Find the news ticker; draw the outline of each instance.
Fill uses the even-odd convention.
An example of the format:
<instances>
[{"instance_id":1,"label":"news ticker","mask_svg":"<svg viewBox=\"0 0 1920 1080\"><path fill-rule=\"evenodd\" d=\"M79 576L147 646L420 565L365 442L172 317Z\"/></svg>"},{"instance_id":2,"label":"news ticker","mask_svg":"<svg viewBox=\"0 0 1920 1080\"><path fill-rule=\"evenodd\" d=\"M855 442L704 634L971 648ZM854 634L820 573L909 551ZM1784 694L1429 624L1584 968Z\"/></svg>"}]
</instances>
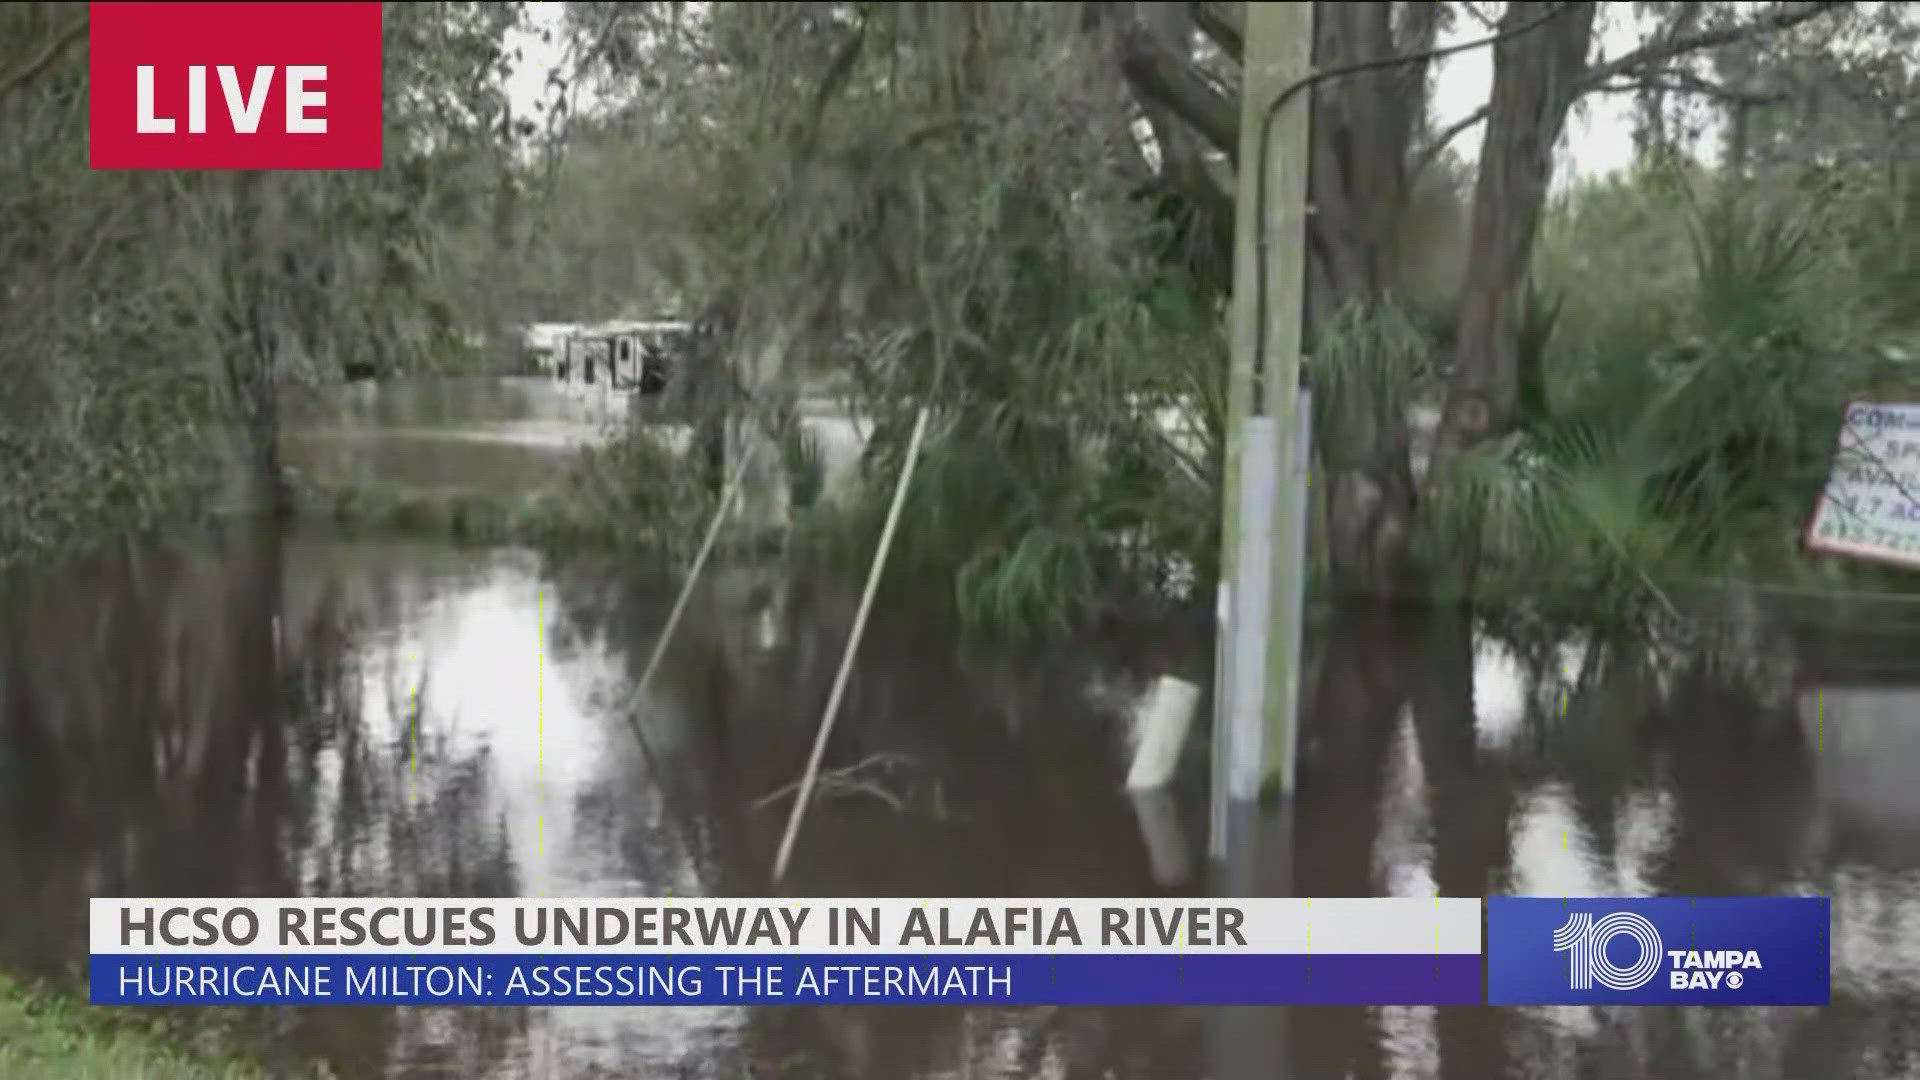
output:
<instances>
[{"instance_id":1,"label":"news ticker","mask_svg":"<svg viewBox=\"0 0 1920 1080\"><path fill-rule=\"evenodd\" d=\"M93 899L90 908L90 1001L102 1005L1064 1005L1828 1005L1830 998L1830 905L1825 897L1495 898L1025 899L851 899L739 900L708 898L489 899Z\"/></svg>"}]
</instances>

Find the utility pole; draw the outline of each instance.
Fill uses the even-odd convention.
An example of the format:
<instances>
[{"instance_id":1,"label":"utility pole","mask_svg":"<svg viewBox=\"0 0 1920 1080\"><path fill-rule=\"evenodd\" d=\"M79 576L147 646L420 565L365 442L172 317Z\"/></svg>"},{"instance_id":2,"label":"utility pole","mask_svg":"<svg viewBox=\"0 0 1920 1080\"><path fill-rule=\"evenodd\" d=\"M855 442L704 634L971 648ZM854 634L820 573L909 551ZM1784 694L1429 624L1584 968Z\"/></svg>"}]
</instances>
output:
<instances>
[{"instance_id":1,"label":"utility pole","mask_svg":"<svg viewBox=\"0 0 1920 1080\"><path fill-rule=\"evenodd\" d=\"M1235 262L1223 493L1222 553L1216 653L1212 818L1209 855L1219 877L1214 896L1286 895L1292 892L1292 806L1285 800L1276 816L1262 813L1256 800L1269 780L1290 795L1293 773L1299 597L1304 589L1303 531L1293 520L1305 511L1296 463L1305 430L1299 382L1304 285L1310 94L1297 91L1311 70L1314 4L1305 2L1247 4L1235 230ZM1210 1012L1208 1052L1210 1074L1223 1080L1252 1080L1290 1074L1288 1009L1230 1008ZM1291 100L1273 109L1284 92Z\"/></svg>"},{"instance_id":2,"label":"utility pole","mask_svg":"<svg viewBox=\"0 0 1920 1080\"><path fill-rule=\"evenodd\" d=\"M1228 855L1229 805L1254 801L1269 782L1291 793L1295 755L1299 603L1306 582L1299 547L1304 500L1299 498L1304 424L1300 383L1311 94L1295 92L1276 113L1269 107L1311 73L1313 3L1248 4L1239 157L1227 427L1214 727L1214 786L1211 854L1217 861Z\"/></svg>"}]
</instances>

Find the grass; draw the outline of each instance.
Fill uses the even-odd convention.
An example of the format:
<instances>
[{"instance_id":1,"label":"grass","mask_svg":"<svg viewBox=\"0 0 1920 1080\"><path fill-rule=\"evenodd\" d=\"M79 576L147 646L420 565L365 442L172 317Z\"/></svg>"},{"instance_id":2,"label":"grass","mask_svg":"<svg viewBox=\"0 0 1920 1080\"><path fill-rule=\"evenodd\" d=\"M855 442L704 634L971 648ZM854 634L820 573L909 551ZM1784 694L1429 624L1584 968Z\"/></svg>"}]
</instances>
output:
<instances>
[{"instance_id":1,"label":"grass","mask_svg":"<svg viewBox=\"0 0 1920 1080\"><path fill-rule=\"evenodd\" d=\"M264 1068L231 1052L201 1046L202 1039L192 1039L153 1020L151 1011L97 1007L66 995L41 991L0 973L0 1076L12 1080L252 1080L270 1075ZM317 1070L303 1075L323 1077L330 1074Z\"/></svg>"},{"instance_id":2,"label":"grass","mask_svg":"<svg viewBox=\"0 0 1920 1080\"><path fill-rule=\"evenodd\" d=\"M297 518L330 522L351 532L385 532L435 537L477 545L517 545L561 551L584 549L673 551L688 544L705 518L700 495L684 463L644 434L629 430L624 438L554 461L553 475L546 483L502 489L482 483L426 485L378 475L298 475L289 479L290 507Z\"/></svg>"},{"instance_id":3,"label":"grass","mask_svg":"<svg viewBox=\"0 0 1920 1080\"><path fill-rule=\"evenodd\" d=\"M551 538L549 534L564 529L568 522L537 496L510 496L459 492L405 491L396 486L342 487L297 503L300 514L330 519L341 525L435 535L478 542L520 542Z\"/></svg>"},{"instance_id":4,"label":"grass","mask_svg":"<svg viewBox=\"0 0 1920 1080\"><path fill-rule=\"evenodd\" d=\"M295 492L295 515L352 529L434 536L480 544L556 544L562 546L618 546L619 538L608 524L588 520L551 495L409 490L402 485L370 483L306 488Z\"/></svg>"}]
</instances>

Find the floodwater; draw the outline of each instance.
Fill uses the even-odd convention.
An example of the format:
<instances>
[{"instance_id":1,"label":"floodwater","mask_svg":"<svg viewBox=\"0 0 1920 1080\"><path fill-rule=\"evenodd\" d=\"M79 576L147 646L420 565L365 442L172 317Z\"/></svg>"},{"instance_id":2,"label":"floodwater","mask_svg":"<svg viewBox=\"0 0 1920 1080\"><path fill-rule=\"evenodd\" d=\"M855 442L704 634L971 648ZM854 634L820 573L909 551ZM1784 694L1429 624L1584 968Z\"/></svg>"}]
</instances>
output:
<instances>
[{"instance_id":1,"label":"floodwater","mask_svg":"<svg viewBox=\"0 0 1920 1080\"><path fill-rule=\"evenodd\" d=\"M240 1034L271 1056L328 1058L342 1077L1111 1078L1115 1080L1417 1078L1880 1080L1920 1074L1920 630L1819 630L1763 652L1756 679L1704 678L1673 656L1628 648L1510 649L1427 613L1348 612L1314 633L1302 686L1306 737L1297 802L1248 822L1225 876L1202 869L1204 750L1169 797L1135 803L1122 793L1125 702L1166 671L1202 682L1210 666L1193 626L1170 627L1019 667L967 655L917 602L926 585L890 582L869 629L827 765L870 764L810 815L784 894L823 896L1377 895L1818 893L1833 897L1835 1005L1827 1009L602 1009L330 1009L245 1012ZM851 592L758 566L718 566L643 699L635 682L671 605L674 582L591 559L554 564L529 552L260 528L201 545L139 545L0 581L0 966L78 986L85 964L86 898L97 895L766 896L786 803L764 800L794 779L805 759L854 607Z\"/></svg>"},{"instance_id":2,"label":"floodwater","mask_svg":"<svg viewBox=\"0 0 1920 1080\"><path fill-rule=\"evenodd\" d=\"M648 416L646 430L671 451L683 453L691 441L691 427L673 420L671 403L658 399L633 399L600 386L565 384L534 377L468 377L337 384L286 393L283 403L285 458L302 478L321 487L382 485L418 494L534 494L560 478L568 452L606 441L633 413ZM830 401L804 399L798 403L801 422L821 449L826 493L832 498L847 490L867 426L856 422Z\"/></svg>"}]
</instances>

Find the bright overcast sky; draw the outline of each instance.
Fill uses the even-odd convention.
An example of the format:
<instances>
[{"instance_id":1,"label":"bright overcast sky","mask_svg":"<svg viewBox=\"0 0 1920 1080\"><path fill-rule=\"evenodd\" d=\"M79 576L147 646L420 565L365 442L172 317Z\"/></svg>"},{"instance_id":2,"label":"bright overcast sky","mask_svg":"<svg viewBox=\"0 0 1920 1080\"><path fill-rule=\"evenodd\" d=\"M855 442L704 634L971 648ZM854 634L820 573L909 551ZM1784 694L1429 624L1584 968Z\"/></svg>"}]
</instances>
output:
<instances>
[{"instance_id":1,"label":"bright overcast sky","mask_svg":"<svg viewBox=\"0 0 1920 1080\"><path fill-rule=\"evenodd\" d=\"M547 81L552 70L563 58L561 31L564 13L564 3L551 1L527 4L531 30L515 30L510 37L510 44L521 49L520 61L509 76L506 88L515 117L530 117L542 111L541 107L552 95ZM551 43L543 43L537 35L540 28L550 29L552 36Z\"/></svg>"},{"instance_id":2,"label":"bright overcast sky","mask_svg":"<svg viewBox=\"0 0 1920 1080\"><path fill-rule=\"evenodd\" d=\"M1633 155L1631 111L1632 97L1626 94L1590 94L1575 108L1562 141L1556 186L1604 175L1629 165ZM1433 106L1436 128L1443 129L1487 102L1491 86L1492 54L1490 49L1476 49L1441 60L1436 77ZM1639 43L1632 19L1617 17L1627 5L1603 5L1601 17L1601 52L1608 57L1619 56ZM1439 43L1444 47L1488 35L1489 29L1464 16ZM1485 128L1476 128L1457 137L1451 147L1469 161L1476 161Z\"/></svg>"},{"instance_id":3,"label":"bright overcast sky","mask_svg":"<svg viewBox=\"0 0 1920 1080\"><path fill-rule=\"evenodd\" d=\"M1633 154L1630 95L1594 94L1585 98L1569 121L1556 186L1609 173L1629 164ZM549 94L546 82L551 68L563 60L560 29L564 6L557 2L529 4L531 21L553 29L554 45L543 45L534 34L520 33L518 43L523 51L522 62L509 79L509 91L516 115L530 116ZM1479 48L1441 61L1437 73L1433 106L1437 126L1443 126L1466 115L1487 101L1491 78L1491 51ZM1617 12L1603 12L1602 51L1607 56L1618 55L1636 44L1634 26L1619 10L1627 5L1611 5ZM1488 30L1470 18L1461 18L1441 44L1450 45L1486 35ZM1470 161L1477 158L1483 130L1477 129L1459 135L1452 148Z\"/></svg>"}]
</instances>

